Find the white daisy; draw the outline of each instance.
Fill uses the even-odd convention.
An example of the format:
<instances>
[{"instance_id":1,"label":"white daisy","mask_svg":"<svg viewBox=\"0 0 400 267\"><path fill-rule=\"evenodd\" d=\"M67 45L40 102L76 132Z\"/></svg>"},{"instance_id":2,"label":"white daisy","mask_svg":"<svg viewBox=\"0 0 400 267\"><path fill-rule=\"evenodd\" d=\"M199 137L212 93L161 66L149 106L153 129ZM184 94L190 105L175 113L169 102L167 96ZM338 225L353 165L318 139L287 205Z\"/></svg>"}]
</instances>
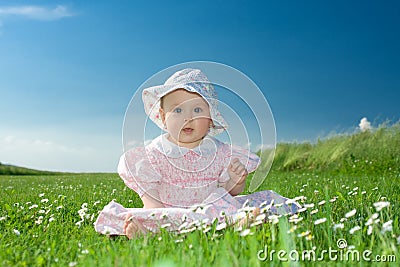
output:
<instances>
[{"instance_id":1,"label":"white daisy","mask_svg":"<svg viewBox=\"0 0 400 267\"><path fill-rule=\"evenodd\" d=\"M375 213L367 220L366 225L367 226L368 226L374 223L375 223L375 222L379 215L378 213Z\"/></svg>"},{"instance_id":2,"label":"white daisy","mask_svg":"<svg viewBox=\"0 0 400 267\"><path fill-rule=\"evenodd\" d=\"M344 217L349 218L355 215L356 213L356 209L354 209L349 212L344 215L346 216Z\"/></svg>"},{"instance_id":3,"label":"white daisy","mask_svg":"<svg viewBox=\"0 0 400 267\"><path fill-rule=\"evenodd\" d=\"M219 223L216 227L216 230L219 231L226 228L227 226L228 225L224 222L220 224Z\"/></svg>"},{"instance_id":4,"label":"white daisy","mask_svg":"<svg viewBox=\"0 0 400 267\"><path fill-rule=\"evenodd\" d=\"M248 235L251 234L250 229L245 229L240 233L240 237L241 235L243 237Z\"/></svg>"},{"instance_id":5,"label":"white daisy","mask_svg":"<svg viewBox=\"0 0 400 267\"><path fill-rule=\"evenodd\" d=\"M381 202L377 202L372 205L375 207L376 211L379 211L386 207L390 206L390 202L384 201L379 201Z\"/></svg>"},{"instance_id":6,"label":"white daisy","mask_svg":"<svg viewBox=\"0 0 400 267\"><path fill-rule=\"evenodd\" d=\"M373 228L370 224L368 227L367 234L370 235L372 234Z\"/></svg>"},{"instance_id":7,"label":"white daisy","mask_svg":"<svg viewBox=\"0 0 400 267\"><path fill-rule=\"evenodd\" d=\"M361 227L360 226L356 226L351 229L349 231L350 234L353 234L357 231L361 229Z\"/></svg>"},{"instance_id":8,"label":"white daisy","mask_svg":"<svg viewBox=\"0 0 400 267\"><path fill-rule=\"evenodd\" d=\"M311 215L315 214L320 210L316 209L314 211L313 209L310 213Z\"/></svg>"},{"instance_id":9,"label":"white daisy","mask_svg":"<svg viewBox=\"0 0 400 267\"><path fill-rule=\"evenodd\" d=\"M302 237L306 236L310 234L310 231L307 231L303 232L297 235L298 237Z\"/></svg>"},{"instance_id":10,"label":"white daisy","mask_svg":"<svg viewBox=\"0 0 400 267\"><path fill-rule=\"evenodd\" d=\"M393 220L390 220L386 222L382 225L382 228L381 233L384 234L385 232L389 232L393 231L392 224Z\"/></svg>"},{"instance_id":11,"label":"white daisy","mask_svg":"<svg viewBox=\"0 0 400 267\"><path fill-rule=\"evenodd\" d=\"M340 224L336 224L333 226L333 230L337 231L335 230L337 229L344 229L344 224L342 223L338 223Z\"/></svg>"},{"instance_id":12,"label":"white daisy","mask_svg":"<svg viewBox=\"0 0 400 267\"><path fill-rule=\"evenodd\" d=\"M325 218L321 218L319 219L314 222L314 225L317 225L325 222L328 220Z\"/></svg>"}]
</instances>

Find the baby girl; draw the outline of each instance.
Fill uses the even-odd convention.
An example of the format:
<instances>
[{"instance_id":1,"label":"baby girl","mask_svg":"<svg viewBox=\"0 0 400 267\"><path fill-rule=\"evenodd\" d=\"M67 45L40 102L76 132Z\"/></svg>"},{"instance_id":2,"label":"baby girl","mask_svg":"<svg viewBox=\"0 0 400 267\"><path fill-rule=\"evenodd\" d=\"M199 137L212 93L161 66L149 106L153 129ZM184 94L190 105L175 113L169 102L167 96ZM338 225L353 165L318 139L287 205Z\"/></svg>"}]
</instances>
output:
<instances>
[{"instance_id":1,"label":"baby girl","mask_svg":"<svg viewBox=\"0 0 400 267\"><path fill-rule=\"evenodd\" d=\"M144 89L142 95L145 112L154 123L166 132L144 147L133 148L124 153L120 160L118 171L125 184L139 195L143 203L143 208L126 208L113 201L102 210L95 224L96 232L112 235L125 235L129 238L148 232L157 232L162 225L169 225L168 230L175 231L185 222L211 222L215 219L232 223L237 221L237 211L246 203L254 207L273 202L282 204L281 212L294 213L299 207L295 204L285 204L287 199L272 191L264 191L245 196L238 196L244 189L247 176L258 167L260 160L258 156L245 149L219 141L214 136L226 130L227 124L218 109L218 100L213 86L204 74L199 69L184 69L172 75L164 84ZM277 212L271 208L270 212Z\"/></svg>"}]
</instances>

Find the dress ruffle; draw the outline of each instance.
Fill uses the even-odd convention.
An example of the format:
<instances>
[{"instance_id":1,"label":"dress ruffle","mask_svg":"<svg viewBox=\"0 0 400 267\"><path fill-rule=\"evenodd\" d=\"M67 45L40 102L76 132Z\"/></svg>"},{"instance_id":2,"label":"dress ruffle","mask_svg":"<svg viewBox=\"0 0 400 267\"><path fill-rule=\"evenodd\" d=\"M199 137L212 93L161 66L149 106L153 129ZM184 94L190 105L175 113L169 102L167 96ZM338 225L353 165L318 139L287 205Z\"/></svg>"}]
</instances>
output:
<instances>
[{"instance_id":1,"label":"dress ruffle","mask_svg":"<svg viewBox=\"0 0 400 267\"><path fill-rule=\"evenodd\" d=\"M210 204L197 206L190 208L160 208L154 209L132 208L125 208L120 204L113 201L106 205L99 215L94 225L97 232L108 235L124 235L123 229L126 218L134 216L136 220L150 232L158 232L161 227L163 227L170 231L176 231L180 229L183 224L193 224L210 223L216 220L223 222L227 220L231 223L235 222L237 219L242 207L258 207L262 208L269 205L268 214L293 214L297 212L300 207L300 205L270 190L257 192L249 195L232 197L224 188L217 188L209 197L205 202Z\"/></svg>"}]
</instances>

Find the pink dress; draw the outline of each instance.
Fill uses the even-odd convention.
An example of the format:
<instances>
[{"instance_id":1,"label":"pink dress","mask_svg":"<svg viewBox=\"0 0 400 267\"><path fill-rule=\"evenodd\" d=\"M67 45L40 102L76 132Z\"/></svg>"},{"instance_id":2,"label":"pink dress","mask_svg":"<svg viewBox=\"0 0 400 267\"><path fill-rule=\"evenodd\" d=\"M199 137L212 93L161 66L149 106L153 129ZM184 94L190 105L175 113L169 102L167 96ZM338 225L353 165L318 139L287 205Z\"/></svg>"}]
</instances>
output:
<instances>
[{"instance_id":1,"label":"pink dress","mask_svg":"<svg viewBox=\"0 0 400 267\"><path fill-rule=\"evenodd\" d=\"M145 147L140 147L129 150L121 157L118 168L118 172L126 185L141 196L150 190L158 192L159 201L164 203L164 208L151 209L135 208L126 208L113 201L104 207L95 223L96 231L103 234L118 235L124 235L123 228L125 220L128 214L135 217L137 221L150 231L156 232L164 225L168 224L168 230L178 230L182 224L197 222L211 222L215 219L222 221L229 219L234 222L238 212L244 205L257 206L268 204L272 201L283 204L283 212L288 213L295 213L299 207L294 204L284 204L288 199L272 191L263 191L254 193L250 195L232 197L221 185L230 179L227 170L231 159L238 158L249 173L254 171L261 161L258 156L245 149L225 144L210 136L206 136L200 145L194 149L190 149L178 146L168 140L165 134L158 137ZM277 213L276 209L270 211Z\"/></svg>"}]
</instances>

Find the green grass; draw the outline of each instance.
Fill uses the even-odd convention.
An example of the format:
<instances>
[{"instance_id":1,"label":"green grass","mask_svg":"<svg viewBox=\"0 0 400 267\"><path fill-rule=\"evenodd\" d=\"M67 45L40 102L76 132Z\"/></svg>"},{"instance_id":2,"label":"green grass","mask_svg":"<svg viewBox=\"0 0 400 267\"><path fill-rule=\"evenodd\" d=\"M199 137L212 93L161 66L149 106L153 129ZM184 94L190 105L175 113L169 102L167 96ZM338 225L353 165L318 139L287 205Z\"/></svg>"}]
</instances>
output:
<instances>
[{"instance_id":1,"label":"green grass","mask_svg":"<svg viewBox=\"0 0 400 267\"><path fill-rule=\"evenodd\" d=\"M349 134L339 134L326 139L319 140L315 143L306 142L302 143L281 143L277 145L273 166L275 170L289 171L296 170L314 170L326 172L326 171L345 174L370 173L387 173L400 171L400 123L396 123L392 125L384 124L374 130Z\"/></svg>"},{"instance_id":2,"label":"green grass","mask_svg":"<svg viewBox=\"0 0 400 267\"><path fill-rule=\"evenodd\" d=\"M128 190L118 176L113 174L53 176L1 176L0 181L1 197L0 222L0 265L6 266L105 266L262 266L270 261L260 261L257 256L260 250L267 248L269 252L282 249L288 252L295 250L300 253L304 250L315 250L317 254L330 248L337 250L336 242L343 237L357 251L371 250L373 255L395 255L398 264L400 257L399 248L400 180L399 174L350 176L346 175L324 175L311 173L289 173L275 172L270 175L259 190L271 189L290 197L303 196L307 198L302 202L315 205L300 213L296 223L296 218L282 217L276 225L272 222L250 228L252 234L244 236L230 228L217 232L214 227L204 234L201 229L184 235L165 232L130 241L122 237L112 240L95 232L92 225L102 207L114 198L126 207L140 206L140 200L132 191ZM380 221L373 225L372 234L368 234L367 220L376 212ZM343 229L332 230L347 213L356 208L356 214L343 222ZM366 262L329 261L326 257L326 264L331 265L370 264ZM391 204L377 212L374 203L387 200ZM87 203L83 224L79 226L77 222L81 220L78 211ZM382 233L383 224L391 220L392 230ZM319 264L319 261L300 261L300 265ZM327 218L326 222L317 225L313 224L320 218ZM273 264L280 265L285 263L279 261L275 253ZM361 229L352 234L348 231L359 225Z\"/></svg>"},{"instance_id":3,"label":"green grass","mask_svg":"<svg viewBox=\"0 0 400 267\"><path fill-rule=\"evenodd\" d=\"M298 197L307 208L296 217L284 216L278 219L272 217L266 224L251 227L248 235L230 228L217 231L214 225L207 233L200 229L184 234L161 232L130 241L123 237L110 239L94 231L93 224L100 210L113 199L127 207L141 207L141 201L135 193L126 187L117 174L67 174L24 176L0 175L0 241L0 266L231 266L321 266L319 259L301 260L301 254L305 252L314 253L318 257L326 250L336 250L338 254L324 254L323 263L329 266L382 266L377 262L368 262L364 260L351 260L356 254L371 251L369 258L374 260L376 256L386 257L385 266L398 266L400 259L400 235L399 224L400 204L399 123L395 125L370 132L336 136L313 144L279 144L273 169L258 190L272 190L291 198ZM285 262L278 259L278 253L281 249L292 257L300 256L299 262ZM346 240L347 247L339 250L337 242L342 239ZM378 211L376 203L389 203ZM289 260L289 255L280 255ZM268 259L260 260L258 255ZM351 259L346 261L346 254ZM336 255L337 259L331 260Z\"/></svg>"}]
</instances>

